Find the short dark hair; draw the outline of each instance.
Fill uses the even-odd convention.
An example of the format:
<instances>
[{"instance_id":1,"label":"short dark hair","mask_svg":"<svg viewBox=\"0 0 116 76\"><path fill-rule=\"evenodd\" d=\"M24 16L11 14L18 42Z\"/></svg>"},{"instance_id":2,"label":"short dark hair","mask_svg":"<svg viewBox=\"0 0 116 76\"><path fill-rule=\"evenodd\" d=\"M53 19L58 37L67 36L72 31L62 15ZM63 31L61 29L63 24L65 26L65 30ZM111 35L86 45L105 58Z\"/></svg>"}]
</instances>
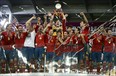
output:
<instances>
[{"instance_id":1,"label":"short dark hair","mask_svg":"<svg viewBox=\"0 0 116 76\"><path fill-rule=\"evenodd\" d=\"M68 35L70 33L68 31L64 31L67 32Z\"/></svg>"},{"instance_id":2,"label":"short dark hair","mask_svg":"<svg viewBox=\"0 0 116 76\"><path fill-rule=\"evenodd\" d=\"M108 28L106 30L107 34L109 30L110 30L112 29Z\"/></svg>"},{"instance_id":3,"label":"short dark hair","mask_svg":"<svg viewBox=\"0 0 116 76\"><path fill-rule=\"evenodd\" d=\"M83 22L85 24L86 24L88 23L84 20L80 21Z\"/></svg>"},{"instance_id":4,"label":"short dark hair","mask_svg":"<svg viewBox=\"0 0 116 76\"><path fill-rule=\"evenodd\" d=\"M22 24L19 24L17 27L17 28L22 27L23 27Z\"/></svg>"}]
</instances>

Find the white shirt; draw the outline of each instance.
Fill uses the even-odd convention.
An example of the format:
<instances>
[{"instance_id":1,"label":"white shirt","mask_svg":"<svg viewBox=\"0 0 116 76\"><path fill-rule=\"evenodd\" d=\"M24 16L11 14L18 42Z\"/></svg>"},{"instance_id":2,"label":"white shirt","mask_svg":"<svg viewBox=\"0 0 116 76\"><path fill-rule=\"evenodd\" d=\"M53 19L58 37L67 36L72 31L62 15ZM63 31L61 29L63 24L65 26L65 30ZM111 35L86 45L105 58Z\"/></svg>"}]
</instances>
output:
<instances>
[{"instance_id":1,"label":"white shirt","mask_svg":"<svg viewBox=\"0 0 116 76\"><path fill-rule=\"evenodd\" d=\"M31 33L30 31L30 36L27 36L25 40L24 45L26 47L33 47L34 49L35 45L34 46L35 42L35 39L36 33L34 29Z\"/></svg>"}]
</instances>

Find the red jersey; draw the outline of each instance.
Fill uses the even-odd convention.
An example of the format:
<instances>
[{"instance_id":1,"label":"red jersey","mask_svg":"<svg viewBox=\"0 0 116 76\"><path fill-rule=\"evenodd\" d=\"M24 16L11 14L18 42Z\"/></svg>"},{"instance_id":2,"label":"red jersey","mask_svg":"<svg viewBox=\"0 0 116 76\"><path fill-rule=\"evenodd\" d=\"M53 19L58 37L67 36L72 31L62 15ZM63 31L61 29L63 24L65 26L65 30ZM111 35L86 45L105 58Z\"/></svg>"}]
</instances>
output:
<instances>
[{"instance_id":1,"label":"red jersey","mask_svg":"<svg viewBox=\"0 0 116 76\"><path fill-rule=\"evenodd\" d=\"M94 52L101 52L102 50L103 40L103 36L102 35L94 34L92 37L93 40L92 49L91 51Z\"/></svg>"},{"instance_id":2,"label":"red jersey","mask_svg":"<svg viewBox=\"0 0 116 76\"><path fill-rule=\"evenodd\" d=\"M113 50L113 46L114 48L113 43L115 44L115 40L113 36L112 37L104 36L104 52L112 52Z\"/></svg>"},{"instance_id":3,"label":"red jersey","mask_svg":"<svg viewBox=\"0 0 116 76\"><path fill-rule=\"evenodd\" d=\"M2 41L2 46L3 46L5 50L12 50L12 45L14 44L14 40L15 34L14 32L10 32L4 31L4 33L3 31L1 35L3 36L3 37L1 41Z\"/></svg>"},{"instance_id":4,"label":"red jersey","mask_svg":"<svg viewBox=\"0 0 116 76\"><path fill-rule=\"evenodd\" d=\"M48 34L45 34L44 37L45 39L44 40L46 45L48 42Z\"/></svg>"},{"instance_id":5,"label":"red jersey","mask_svg":"<svg viewBox=\"0 0 116 76\"><path fill-rule=\"evenodd\" d=\"M77 46L77 50L75 51L84 51L80 49L84 48L84 44L82 40L82 37L81 36L77 36L76 39Z\"/></svg>"},{"instance_id":6,"label":"red jersey","mask_svg":"<svg viewBox=\"0 0 116 76\"><path fill-rule=\"evenodd\" d=\"M88 36L90 32L89 27L90 26L86 26L85 28L81 30L81 34L84 34L84 38L87 44L89 41Z\"/></svg>"},{"instance_id":7,"label":"red jersey","mask_svg":"<svg viewBox=\"0 0 116 76\"><path fill-rule=\"evenodd\" d=\"M76 35L72 35L70 39L70 42L72 39L72 44L75 44L76 43L75 36Z\"/></svg>"},{"instance_id":8,"label":"red jersey","mask_svg":"<svg viewBox=\"0 0 116 76\"><path fill-rule=\"evenodd\" d=\"M64 49L63 48L60 41L59 42L58 38L56 38L55 48L56 50L55 51L56 55L61 55L62 52L60 52Z\"/></svg>"},{"instance_id":9,"label":"red jersey","mask_svg":"<svg viewBox=\"0 0 116 76\"><path fill-rule=\"evenodd\" d=\"M85 28L81 30L81 34L89 35L88 34L90 33L89 26L86 26Z\"/></svg>"},{"instance_id":10,"label":"red jersey","mask_svg":"<svg viewBox=\"0 0 116 76\"><path fill-rule=\"evenodd\" d=\"M71 50L71 49L70 45L67 45L71 43L70 42L71 37L66 37L68 38L64 39L65 44L63 46L63 52L70 52Z\"/></svg>"},{"instance_id":11,"label":"red jersey","mask_svg":"<svg viewBox=\"0 0 116 76\"><path fill-rule=\"evenodd\" d=\"M70 41L71 43L70 48L71 50L69 51L73 52L74 50L74 52L78 50L76 50L76 44L75 46L76 42L75 35L74 34L70 37Z\"/></svg>"},{"instance_id":12,"label":"red jersey","mask_svg":"<svg viewBox=\"0 0 116 76\"><path fill-rule=\"evenodd\" d=\"M19 35L15 34L15 44L16 48L22 48L24 44L25 38L27 37L28 33L27 32L23 32L18 36Z\"/></svg>"},{"instance_id":13,"label":"red jersey","mask_svg":"<svg viewBox=\"0 0 116 76\"><path fill-rule=\"evenodd\" d=\"M36 48L37 47L41 47L45 46L45 38L44 34L37 33L35 39Z\"/></svg>"},{"instance_id":14,"label":"red jersey","mask_svg":"<svg viewBox=\"0 0 116 76\"><path fill-rule=\"evenodd\" d=\"M37 32L39 27L38 25L33 25L33 27L35 30L35 32Z\"/></svg>"},{"instance_id":15,"label":"red jersey","mask_svg":"<svg viewBox=\"0 0 116 76\"><path fill-rule=\"evenodd\" d=\"M114 52L116 55L116 35L115 38L115 45Z\"/></svg>"},{"instance_id":16,"label":"red jersey","mask_svg":"<svg viewBox=\"0 0 116 76\"><path fill-rule=\"evenodd\" d=\"M47 52L54 52L55 48L55 46L56 36L49 36L48 34L47 38L48 36L48 40L46 45L47 47Z\"/></svg>"},{"instance_id":17,"label":"red jersey","mask_svg":"<svg viewBox=\"0 0 116 76\"><path fill-rule=\"evenodd\" d=\"M66 37L68 38L64 39L65 45L69 44L70 42L70 37Z\"/></svg>"}]
</instances>

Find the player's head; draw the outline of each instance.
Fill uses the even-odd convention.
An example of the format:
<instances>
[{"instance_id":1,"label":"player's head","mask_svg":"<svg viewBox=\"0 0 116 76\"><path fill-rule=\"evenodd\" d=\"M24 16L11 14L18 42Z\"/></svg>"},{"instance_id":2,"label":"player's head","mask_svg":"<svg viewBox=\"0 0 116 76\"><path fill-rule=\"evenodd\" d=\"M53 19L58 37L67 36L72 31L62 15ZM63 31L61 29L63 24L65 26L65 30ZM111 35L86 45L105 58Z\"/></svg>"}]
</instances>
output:
<instances>
[{"instance_id":1,"label":"player's head","mask_svg":"<svg viewBox=\"0 0 116 76\"><path fill-rule=\"evenodd\" d=\"M111 35L112 34L112 30L111 29L107 29L106 31L108 35Z\"/></svg>"},{"instance_id":2,"label":"player's head","mask_svg":"<svg viewBox=\"0 0 116 76\"><path fill-rule=\"evenodd\" d=\"M12 29L12 24L8 24L6 28L7 31L11 31Z\"/></svg>"},{"instance_id":3,"label":"player's head","mask_svg":"<svg viewBox=\"0 0 116 76\"><path fill-rule=\"evenodd\" d=\"M82 27L86 25L87 23L86 22L82 20L80 23L80 27Z\"/></svg>"},{"instance_id":4,"label":"player's head","mask_svg":"<svg viewBox=\"0 0 116 76\"><path fill-rule=\"evenodd\" d=\"M76 28L74 32L76 33L74 34L79 34L80 33L80 29L78 28Z\"/></svg>"},{"instance_id":5,"label":"player's head","mask_svg":"<svg viewBox=\"0 0 116 76\"><path fill-rule=\"evenodd\" d=\"M23 30L23 26L22 25L18 25L17 29L18 29L19 32L22 32Z\"/></svg>"},{"instance_id":6,"label":"player's head","mask_svg":"<svg viewBox=\"0 0 116 76\"><path fill-rule=\"evenodd\" d=\"M51 35L53 35L53 31L52 29L49 31L49 35L53 36Z\"/></svg>"},{"instance_id":7,"label":"player's head","mask_svg":"<svg viewBox=\"0 0 116 76\"><path fill-rule=\"evenodd\" d=\"M68 37L69 32L67 30L66 32L65 30L64 35L65 38Z\"/></svg>"}]
</instances>

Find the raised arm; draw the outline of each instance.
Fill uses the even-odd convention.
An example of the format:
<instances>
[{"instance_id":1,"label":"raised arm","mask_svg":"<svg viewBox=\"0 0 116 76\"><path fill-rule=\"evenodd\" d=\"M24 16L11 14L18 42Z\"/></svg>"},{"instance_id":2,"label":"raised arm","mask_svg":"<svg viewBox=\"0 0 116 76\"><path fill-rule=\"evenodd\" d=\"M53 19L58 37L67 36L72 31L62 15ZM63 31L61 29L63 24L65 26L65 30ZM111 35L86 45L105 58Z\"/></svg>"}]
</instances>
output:
<instances>
[{"instance_id":1,"label":"raised arm","mask_svg":"<svg viewBox=\"0 0 116 76\"><path fill-rule=\"evenodd\" d=\"M48 24L47 25L43 30L42 32L43 32L44 34L50 25L50 23Z\"/></svg>"},{"instance_id":2,"label":"raised arm","mask_svg":"<svg viewBox=\"0 0 116 76\"><path fill-rule=\"evenodd\" d=\"M31 25L31 21L34 19L36 19L36 16L32 16L26 23L26 27L30 26Z\"/></svg>"},{"instance_id":3,"label":"raised arm","mask_svg":"<svg viewBox=\"0 0 116 76\"><path fill-rule=\"evenodd\" d=\"M44 25L43 23L44 26L47 25L47 17L48 16L44 15Z\"/></svg>"},{"instance_id":4,"label":"raised arm","mask_svg":"<svg viewBox=\"0 0 116 76\"><path fill-rule=\"evenodd\" d=\"M87 18L83 12L81 12L80 15L82 15L85 22L88 23L88 19Z\"/></svg>"},{"instance_id":5,"label":"raised arm","mask_svg":"<svg viewBox=\"0 0 116 76\"><path fill-rule=\"evenodd\" d=\"M64 33L66 30L66 17L63 12L61 13L62 19L62 38L64 38Z\"/></svg>"}]
</instances>

